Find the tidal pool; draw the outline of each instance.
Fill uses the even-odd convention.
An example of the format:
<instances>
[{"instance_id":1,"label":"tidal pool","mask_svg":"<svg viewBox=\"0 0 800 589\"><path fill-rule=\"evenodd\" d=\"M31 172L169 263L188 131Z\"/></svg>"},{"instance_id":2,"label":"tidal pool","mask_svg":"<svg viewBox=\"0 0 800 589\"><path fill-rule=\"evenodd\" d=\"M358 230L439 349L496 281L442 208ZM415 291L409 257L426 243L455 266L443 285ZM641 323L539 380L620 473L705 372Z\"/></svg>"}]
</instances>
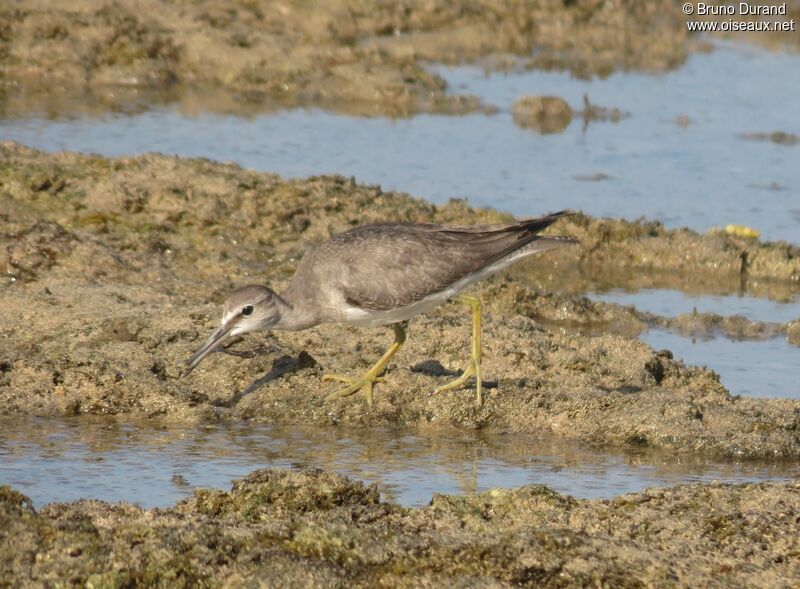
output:
<instances>
[{"instance_id":1,"label":"tidal pool","mask_svg":"<svg viewBox=\"0 0 800 589\"><path fill-rule=\"evenodd\" d=\"M713 313L725 316L741 315L755 321L779 323L786 323L800 318L800 299L795 297L788 301L782 302L740 294L718 295L697 295L669 289L644 289L633 291L613 289L606 292L591 293L591 298L606 302L633 306L639 311L652 313L667 317L674 317L680 314L696 312L701 313Z\"/></svg>"},{"instance_id":2,"label":"tidal pool","mask_svg":"<svg viewBox=\"0 0 800 589\"><path fill-rule=\"evenodd\" d=\"M383 429L358 429L246 424L235 426L199 426L86 417L68 420L0 418L0 484L10 485L30 497L37 506L85 498L133 502L145 506L168 506L200 487L228 488L231 480L258 468L309 466L332 470L377 485L383 496L407 506L427 505L433 493L469 494L496 487L512 487L535 483L581 498L608 498L649 487L670 486L685 482L712 481L742 482L796 478L800 473L799 465L743 463L716 463L684 456L643 450L613 452L583 448L573 444L518 435L459 434L427 436Z\"/></svg>"},{"instance_id":3,"label":"tidal pool","mask_svg":"<svg viewBox=\"0 0 800 589\"><path fill-rule=\"evenodd\" d=\"M487 74L479 67L431 67L447 80L454 92L475 94L500 110L495 115L476 113L464 116L423 115L397 120L339 115L316 109L280 111L258 115L218 115L203 113L202 105L188 113L164 106L137 112L61 118L32 113L24 118L0 120L0 137L50 151L71 150L114 156L150 152L205 157L294 178L335 172L441 203L452 197L464 197L477 206L490 206L519 215L535 215L568 207L598 216L658 219L672 227L687 226L701 231L731 223L750 226L762 232L762 238L800 243L800 167L795 165L800 147L746 139L747 134L780 131L800 136L800 121L794 97L800 94L800 68L800 54L767 51L753 46L717 42L714 52L692 54L678 70L662 74L616 73L604 79L580 80L565 73L536 71ZM582 110L584 94L597 106L616 108L629 115L618 122L590 122L586 127L578 114L563 133L543 135L515 126L509 109L514 100L523 95L555 95L564 98L576 110Z\"/></svg>"},{"instance_id":4,"label":"tidal pool","mask_svg":"<svg viewBox=\"0 0 800 589\"><path fill-rule=\"evenodd\" d=\"M764 341L735 341L725 337L699 338L686 337L659 329L649 329L640 338L656 350L669 349L675 358L681 359L688 364L707 366L719 374L722 383L731 393L751 397L800 399L800 386L794 369L800 360L800 349L787 343L781 336Z\"/></svg>"},{"instance_id":5,"label":"tidal pool","mask_svg":"<svg viewBox=\"0 0 800 589\"><path fill-rule=\"evenodd\" d=\"M648 329L639 338L657 350L669 349L675 357L683 360L688 364L708 366L720 375L722 383L732 394L768 398L789 398L800 399L800 385L791 367L800 362L800 348L789 344L783 335L762 340L734 340L722 334L706 337L691 337L661 329ZM778 323L784 323L800 318L800 303L795 299L784 303L742 295L693 295L669 289L643 289L633 293L617 290L589 295L594 299L617 304L634 306L637 310L669 317L696 311L700 313L714 313L725 316L740 315L756 321Z\"/></svg>"}]
</instances>

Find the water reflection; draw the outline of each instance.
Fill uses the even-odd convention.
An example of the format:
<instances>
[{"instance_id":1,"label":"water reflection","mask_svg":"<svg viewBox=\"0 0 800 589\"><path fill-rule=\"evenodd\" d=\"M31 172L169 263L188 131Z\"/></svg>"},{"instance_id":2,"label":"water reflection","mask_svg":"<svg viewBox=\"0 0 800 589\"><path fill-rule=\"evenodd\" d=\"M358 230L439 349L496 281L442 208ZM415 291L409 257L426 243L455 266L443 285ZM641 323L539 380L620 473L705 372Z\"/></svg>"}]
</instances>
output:
<instances>
[{"instance_id":1,"label":"water reflection","mask_svg":"<svg viewBox=\"0 0 800 589\"><path fill-rule=\"evenodd\" d=\"M433 68L448 81L454 94L474 94L500 110L491 117L479 112L465 116L420 115L406 120L369 119L304 108L264 113L232 98L228 107L172 104L139 113L139 102L122 114L54 121L46 116L0 119L0 139L12 139L40 149L88 151L110 156L154 151L185 156L201 156L293 177L335 172L442 203L453 197L465 197L477 206L490 206L523 216L570 207L598 216L659 219L671 227L686 226L701 230L733 223L755 227L767 239L800 243L800 228L793 217L800 185L800 167L794 165L797 147L743 140L743 133L800 133L793 97L800 94L800 76L786 75L800 67L800 54L770 52L748 46L722 44L709 54L693 54L682 68L665 74L617 73L605 79L579 80L563 72L530 71L487 75L478 67ZM587 94L594 104L630 113L629 118L583 126L574 122L561 133L543 136L515 126L510 107L521 95L557 95L579 111ZM782 186L767 197L751 186ZM774 97L764 109L764 95Z\"/></svg>"},{"instance_id":2,"label":"water reflection","mask_svg":"<svg viewBox=\"0 0 800 589\"><path fill-rule=\"evenodd\" d=\"M725 316L741 315L754 321L776 323L785 323L800 318L800 297L794 297L785 303L744 295L693 295L670 289L644 289L632 292L619 289L613 289L607 292L599 292L590 296L594 299L624 305L633 305L639 311L652 313L666 317L675 317L680 314L696 312L701 313L713 313Z\"/></svg>"},{"instance_id":3,"label":"water reflection","mask_svg":"<svg viewBox=\"0 0 800 589\"><path fill-rule=\"evenodd\" d=\"M731 393L751 397L800 399L800 383L790 366L797 366L800 359L800 349L791 345L782 336L762 341L736 341L724 337L704 338L687 337L659 329L650 329L639 337L656 350L669 349L675 357L683 360L686 364L707 366L719 374L721 382Z\"/></svg>"},{"instance_id":4,"label":"water reflection","mask_svg":"<svg viewBox=\"0 0 800 589\"><path fill-rule=\"evenodd\" d=\"M652 486L672 485L692 481L721 480L735 482L798 477L799 465L712 463L683 456L642 450L619 453L581 448L561 442L520 435L451 434L424 435L381 429L353 429L247 424L232 426L197 426L84 417L76 420L0 419L0 483L9 484L31 497L36 505L85 498L135 502L145 506L168 506L200 487L228 488L231 481L257 468L311 466L334 470L367 482L376 482L384 496L407 506L425 505L434 493L473 493L494 487L513 487L536 482L578 497L610 497Z\"/></svg>"},{"instance_id":5,"label":"water reflection","mask_svg":"<svg viewBox=\"0 0 800 589\"><path fill-rule=\"evenodd\" d=\"M763 308L781 309L782 316L792 315L794 308L800 318L800 284L784 281L755 280L737 276L695 272L679 273L649 269L645 272L640 269L608 268L600 265L560 266L558 272L553 272L548 268L542 268L534 259L528 262L524 261L505 271L521 283L536 288L573 294L600 293L622 296L635 293L646 306L638 310L651 311L650 306L666 309L675 308L666 299L673 296L676 301L684 297L688 299L704 296L717 297L743 298L747 301L756 298L768 299L776 304L764 301ZM729 299L725 303L730 310L736 307ZM669 291L681 291L684 295L674 294L661 294ZM620 304L636 304L620 300ZM662 313L666 316L675 316L670 313ZM760 316L751 318L762 320Z\"/></svg>"}]
</instances>

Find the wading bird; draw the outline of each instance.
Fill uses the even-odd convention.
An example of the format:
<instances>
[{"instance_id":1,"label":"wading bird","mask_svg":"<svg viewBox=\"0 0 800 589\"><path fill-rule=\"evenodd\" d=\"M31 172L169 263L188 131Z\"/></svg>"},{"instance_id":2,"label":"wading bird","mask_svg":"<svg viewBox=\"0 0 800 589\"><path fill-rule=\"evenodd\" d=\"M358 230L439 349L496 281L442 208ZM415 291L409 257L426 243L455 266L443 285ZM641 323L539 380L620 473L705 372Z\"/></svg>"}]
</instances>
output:
<instances>
[{"instance_id":1,"label":"wading bird","mask_svg":"<svg viewBox=\"0 0 800 589\"><path fill-rule=\"evenodd\" d=\"M186 376L210 353L235 336L258 330L303 330L328 321L366 327L390 325L396 338L380 359L362 376L354 378L337 375L324 375L322 380L336 380L347 384L344 388L328 396L328 400L346 397L364 388L368 404L372 405L374 384L383 380L381 374L405 341L407 321L452 299L469 305L472 311L473 331L470 361L457 379L434 389L434 393L458 388L472 376L476 377L477 404L482 405L481 336L481 304L478 298L459 293L469 286L527 256L577 242L574 238L537 235L544 229L572 211L562 211L538 218L521 220L510 224L461 226L409 223L383 223L359 227L338 235L309 251L302 259L288 287L279 294L266 286L248 285L231 292L224 302L221 324L189 360L182 376Z\"/></svg>"}]
</instances>

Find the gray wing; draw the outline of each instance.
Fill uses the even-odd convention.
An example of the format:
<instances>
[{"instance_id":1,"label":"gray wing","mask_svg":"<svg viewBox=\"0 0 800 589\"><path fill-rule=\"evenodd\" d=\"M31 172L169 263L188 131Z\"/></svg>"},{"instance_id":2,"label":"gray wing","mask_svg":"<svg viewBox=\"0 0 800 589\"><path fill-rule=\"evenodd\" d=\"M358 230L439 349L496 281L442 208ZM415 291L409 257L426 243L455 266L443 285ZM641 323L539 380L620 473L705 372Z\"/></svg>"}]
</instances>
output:
<instances>
[{"instance_id":1,"label":"gray wing","mask_svg":"<svg viewBox=\"0 0 800 589\"><path fill-rule=\"evenodd\" d=\"M571 212L564 211L536 219L529 219L505 225L463 227L404 223L391 223L361 227L342 234L323 244L313 252L314 266L325 269L329 276L317 276L320 284L336 285L348 303L359 308L374 310L386 310L412 304L431 294L442 291L459 280L524 248L531 253L536 250L534 241L542 239L542 250L554 247L552 238L539 238L536 234L559 218Z\"/></svg>"}]
</instances>

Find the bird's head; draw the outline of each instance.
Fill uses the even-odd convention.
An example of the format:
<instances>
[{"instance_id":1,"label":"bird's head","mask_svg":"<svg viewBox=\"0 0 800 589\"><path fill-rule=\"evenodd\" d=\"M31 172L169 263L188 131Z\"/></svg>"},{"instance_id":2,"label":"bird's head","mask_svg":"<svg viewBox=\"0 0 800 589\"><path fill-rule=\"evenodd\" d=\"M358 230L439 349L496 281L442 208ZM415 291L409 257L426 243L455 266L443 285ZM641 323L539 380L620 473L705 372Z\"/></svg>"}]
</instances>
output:
<instances>
[{"instance_id":1,"label":"bird's head","mask_svg":"<svg viewBox=\"0 0 800 589\"><path fill-rule=\"evenodd\" d=\"M277 324L281 316L281 299L272 289L259 285L248 285L232 291L226 298L223 304L223 311L220 325L187 362L187 367L181 376L186 376L209 354L232 337L253 331L268 329Z\"/></svg>"}]
</instances>

